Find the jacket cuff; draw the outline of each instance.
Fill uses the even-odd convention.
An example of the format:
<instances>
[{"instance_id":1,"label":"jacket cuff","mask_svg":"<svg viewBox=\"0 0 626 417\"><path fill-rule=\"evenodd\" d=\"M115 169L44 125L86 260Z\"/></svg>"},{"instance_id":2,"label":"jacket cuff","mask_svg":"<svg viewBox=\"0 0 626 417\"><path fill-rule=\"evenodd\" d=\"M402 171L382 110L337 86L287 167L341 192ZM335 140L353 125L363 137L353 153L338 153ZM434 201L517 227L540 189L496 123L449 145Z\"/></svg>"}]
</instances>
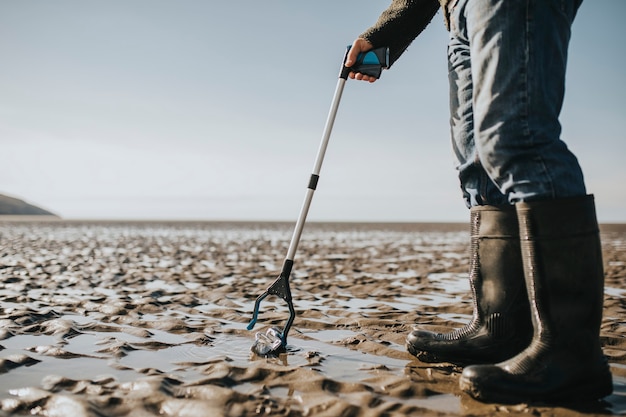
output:
<instances>
[{"instance_id":1,"label":"jacket cuff","mask_svg":"<svg viewBox=\"0 0 626 417\"><path fill-rule=\"evenodd\" d=\"M390 54L390 66L397 60L419 34L425 29L439 9L440 5L438 0L394 0L390 6L380 16L377 22L359 36L369 41L375 47L380 47L385 46L389 48Z\"/></svg>"}]
</instances>

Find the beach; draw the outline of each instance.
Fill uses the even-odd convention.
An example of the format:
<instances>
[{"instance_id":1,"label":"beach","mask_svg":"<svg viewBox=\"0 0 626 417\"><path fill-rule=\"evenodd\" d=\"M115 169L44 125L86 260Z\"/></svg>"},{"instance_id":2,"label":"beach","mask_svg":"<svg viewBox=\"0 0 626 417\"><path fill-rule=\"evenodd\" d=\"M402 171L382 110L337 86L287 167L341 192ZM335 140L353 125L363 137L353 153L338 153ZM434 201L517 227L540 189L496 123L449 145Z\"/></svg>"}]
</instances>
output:
<instances>
[{"instance_id":1,"label":"beach","mask_svg":"<svg viewBox=\"0 0 626 417\"><path fill-rule=\"evenodd\" d=\"M591 416L626 415L626 225L601 225L605 275L605 300L601 340L613 374L614 393L600 402L556 405L505 405L480 403L461 393L457 385L461 368L448 364L424 364L409 354L404 346L407 333L417 324L425 328L446 331L463 326L471 318L472 308L468 279L469 226L465 224L389 223L310 223L305 226L291 275L291 291L297 315L288 337L287 352L276 357L261 357L250 352L257 332L284 325L289 315L285 301L272 295L262 302L256 328L248 330L255 300L279 275L294 227L287 222L137 222L40 220L30 219L0 221L0 416L238 416L350 416L359 417L424 416Z\"/></svg>"}]
</instances>

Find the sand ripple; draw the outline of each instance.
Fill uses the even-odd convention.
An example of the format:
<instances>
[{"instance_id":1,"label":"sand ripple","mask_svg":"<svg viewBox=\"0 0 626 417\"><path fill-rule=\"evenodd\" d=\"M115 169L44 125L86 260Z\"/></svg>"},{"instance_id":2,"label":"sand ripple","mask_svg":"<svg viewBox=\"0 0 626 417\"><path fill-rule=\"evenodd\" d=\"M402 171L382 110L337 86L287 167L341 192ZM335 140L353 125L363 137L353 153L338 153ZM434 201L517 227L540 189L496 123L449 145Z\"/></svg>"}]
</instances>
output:
<instances>
[{"instance_id":1,"label":"sand ripple","mask_svg":"<svg viewBox=\"0 0 626 417\"><path fill-rule=\"evenodd\" d=\"M626 227L603 228L606 280L606 311L600 334L615 376L615 393L604 403L569 409L479 404L460 394L457 387L459 368L444 364L428 365L415 360L404 349L404 337L416 322L434 329L450 329L467 320L472 312L466 279L468 241L466 225L407 225L307 224L291 279L297 317L289 337L287 353L275 358L260 358L250 353L256 331L283 325L288 315L282 299L266 299L255 331L246 331L254 300L277 276L291 236L292 224L275 223L112 223L62 222L14 222L0 223L0 415L78 416L337 416L380 417L415 415L614 415L626 413L626 317L623 285L626 275Z\"/></svg>"}]
</instances>

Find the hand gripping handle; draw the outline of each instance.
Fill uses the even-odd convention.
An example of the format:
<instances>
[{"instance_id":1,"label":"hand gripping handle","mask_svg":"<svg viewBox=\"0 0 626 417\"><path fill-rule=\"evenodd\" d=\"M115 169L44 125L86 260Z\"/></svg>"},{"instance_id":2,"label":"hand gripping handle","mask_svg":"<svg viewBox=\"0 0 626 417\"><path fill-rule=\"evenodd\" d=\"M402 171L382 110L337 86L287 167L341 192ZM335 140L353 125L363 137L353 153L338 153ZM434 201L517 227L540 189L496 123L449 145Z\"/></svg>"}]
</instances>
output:
<instances>
[{"instance_id":1,"label":"hand gripping handle","mask_svg":"<svg viewBox=\"0 0 626 417\"><path fill-rule=\"evenodd\" d=\"M348 46L345 53L339 78L347 79L350 72L357 72L377 78L380 78L383 69L389 68L389 49L386 47L382 47L358 54L356 62L352 66L348 67L344 65L351 46Z\"/></svg>"}]
</instances>

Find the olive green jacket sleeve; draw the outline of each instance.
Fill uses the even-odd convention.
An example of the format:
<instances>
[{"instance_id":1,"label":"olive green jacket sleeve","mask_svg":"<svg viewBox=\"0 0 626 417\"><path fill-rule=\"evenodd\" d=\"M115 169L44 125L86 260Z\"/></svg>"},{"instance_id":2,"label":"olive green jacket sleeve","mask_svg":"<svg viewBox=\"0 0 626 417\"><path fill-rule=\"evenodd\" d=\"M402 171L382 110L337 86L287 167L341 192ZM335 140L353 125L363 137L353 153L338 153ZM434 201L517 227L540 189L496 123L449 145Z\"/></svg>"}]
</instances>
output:
<instances>
[{"instance_id":1,"label":"olive green jacket sleeve","mask_svg":"<svg viewBox=\"0 0 626 417\"><path fill-rule=\"evenodd\" d=\"M392 0L391 4L380 16L375 24L360 36L370 42L374 47L389 46L390 58L390 64L396 61L411 43L425 28L430 22L441 6L448 2L448 0L441 0L441 5L439 0Z\"/></svg>"}]
</instances>

